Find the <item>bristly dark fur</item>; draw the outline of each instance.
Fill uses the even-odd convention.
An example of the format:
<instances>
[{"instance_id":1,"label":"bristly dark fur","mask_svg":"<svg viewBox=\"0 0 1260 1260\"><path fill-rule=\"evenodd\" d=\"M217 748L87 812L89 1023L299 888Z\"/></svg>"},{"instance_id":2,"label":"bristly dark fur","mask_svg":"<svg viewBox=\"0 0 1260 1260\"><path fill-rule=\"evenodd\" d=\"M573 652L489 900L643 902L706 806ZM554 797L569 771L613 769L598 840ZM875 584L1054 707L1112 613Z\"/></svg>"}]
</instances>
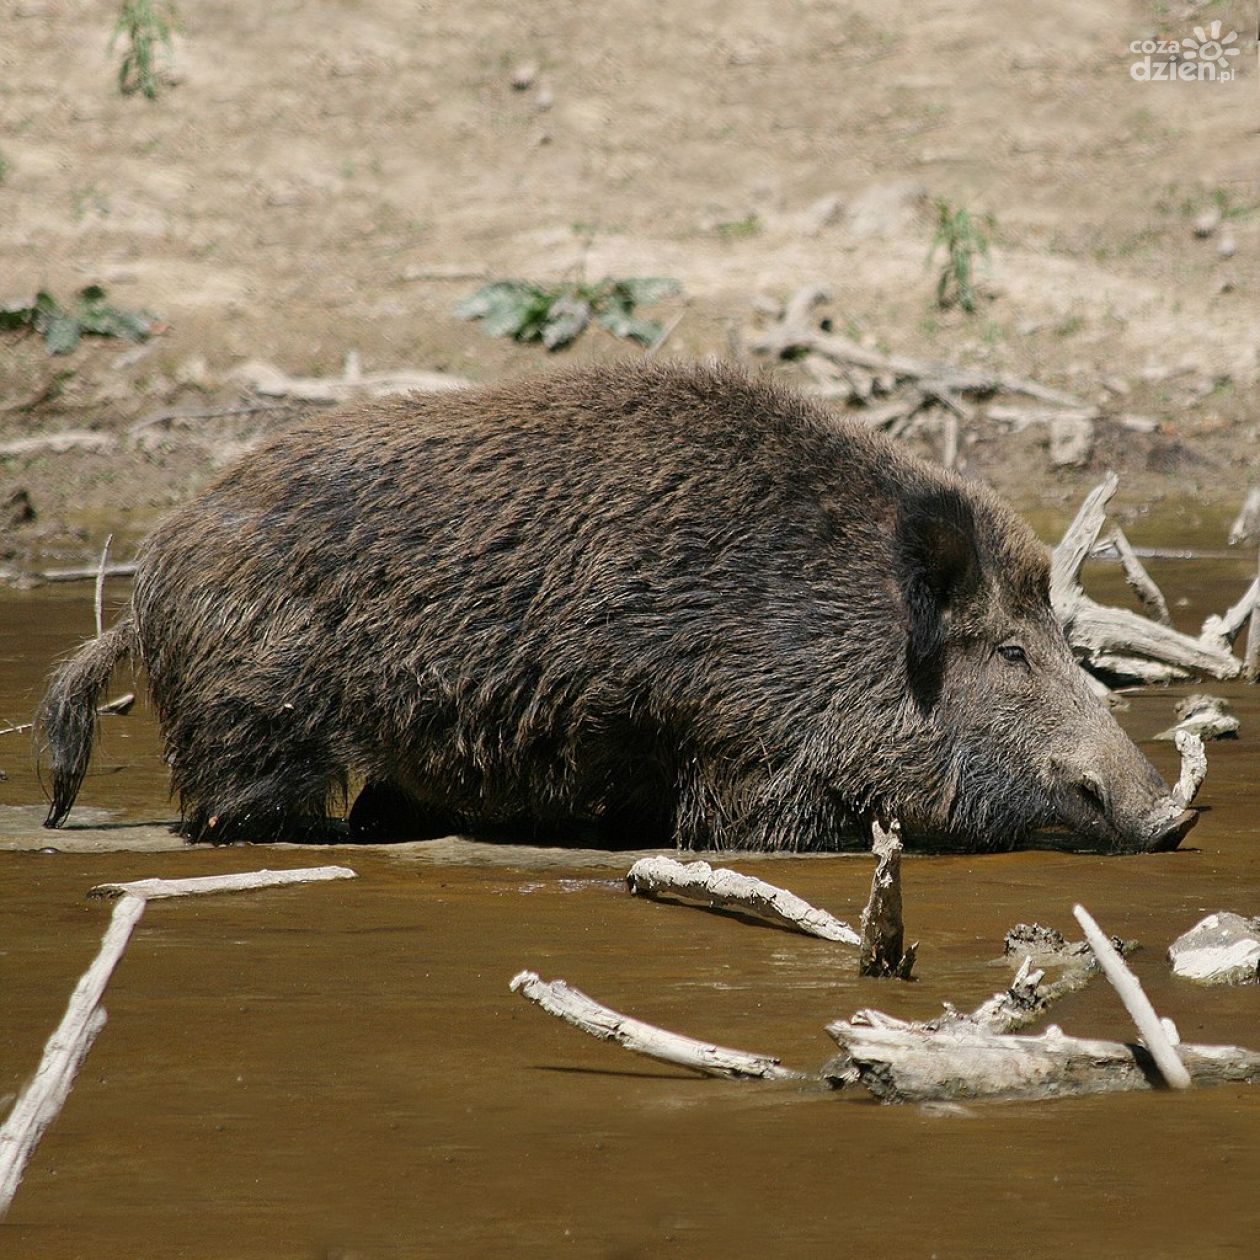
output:
<instances>
[{"instance_id":1,"label":"bristly dark fur","mask_svg":"<svg viewBox=\"0 0 1260 1260\"><path fill-rule=\"evenodd\" d=\"M155 532L143 549L132 604L137 655L147 671L187 832L194 840L307 836L356 782L369 785L351 821L358 832L524 829L542 835L600 833L607 843L813 850L834 847L844 825L871 808L893 808L910 824L951 831L977 846L1005 845L1052 813L1044 759L1033 766L1025 731L1003 728L1001 710L968 718L964 656L1016 625L1048 640L1066 678L1072 664L1045 602L1046 553L1026 527L995 499L790 392L732 369L633 362L456 393L372 401L293 429L252 454ZM61 669L40 719L54 768L53 825L62 821L81 783L92 735L88 698L132 639L128 622ZM1076 682L1054 713L1084 711Z\"/></svg>"}]
</instances>

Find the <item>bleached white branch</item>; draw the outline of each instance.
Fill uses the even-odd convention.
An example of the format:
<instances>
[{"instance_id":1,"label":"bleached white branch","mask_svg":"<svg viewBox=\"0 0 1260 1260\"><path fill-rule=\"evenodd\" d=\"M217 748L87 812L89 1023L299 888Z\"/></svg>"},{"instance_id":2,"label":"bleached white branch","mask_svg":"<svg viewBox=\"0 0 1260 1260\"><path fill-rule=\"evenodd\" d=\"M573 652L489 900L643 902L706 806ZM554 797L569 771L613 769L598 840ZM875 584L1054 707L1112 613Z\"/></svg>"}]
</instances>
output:
<instances>
[{"instance_id":1,"label":"bleached white branch","mask_svg":"<svg viewBox=\"0 0 1260 1260\"><path fill-rule=\"evenodd\" d=\"M860 938L854 929L828 912L813 906L791 892L761 880L728 869L714 868L702 861L683 863L663 856L636 860L627 875L627 883L632 893L652 898L667 897L699 901L710 907L731 908L766 919L781 926L823 939L857 945Z\"/></svg>"},{"instance_id":2,"label":"bleached white branch","mask_svg":"<svg viewBox=\"0 0 1260 1260\"><path fill-rule=\"evenodd\" d=\"M599 1040L611 1041L634 1053L713 1076L729 1078L798 1079L802 1075L783 1067L777 1058L727 1048L676 1034L619 1013L598 1003L563 980L543 981L536 972L524 970L511 979L510 988L546 1011Z\"/></svg>"},{"instance_id":3,"label":"bleached white branch","mask_svg":"<svg viewBox=\"0 0 1260 1260\"><path fill-rule=\"evenodd\" d=\"M98 885L91 889L89 895L95 897L138 896L147 899L156 899L250 890L295 884L354 878L357 874L349 868L338 866L281 870L265 870L244 873L180 879L149 879L124 883Z\"/></svg>"},{"instance_id":4,"label":"bleached white branch","mask_svg":"<svg viewBox=\"0 0 1260 1260\"><path fill-rule=\"evenodd\" d=\"M1168 1085L1177 1090L1191 1087L1191 1078L1164 1026L1146 996L1137 978L1086 909L1078 904L1073 907L1073 912L1102 970L1112 984L1145 1041L1146 1046Z\"/></svg>"}]
</instances>

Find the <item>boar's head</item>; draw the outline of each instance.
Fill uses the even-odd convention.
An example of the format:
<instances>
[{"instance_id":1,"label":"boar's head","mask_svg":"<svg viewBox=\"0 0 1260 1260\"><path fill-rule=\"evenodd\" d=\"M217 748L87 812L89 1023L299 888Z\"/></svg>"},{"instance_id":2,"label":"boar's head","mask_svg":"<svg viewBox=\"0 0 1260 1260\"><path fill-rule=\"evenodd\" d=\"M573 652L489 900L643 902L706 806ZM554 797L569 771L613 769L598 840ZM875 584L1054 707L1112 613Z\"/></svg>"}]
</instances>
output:
<instances>
[{"instance_id":1,"label":"boar's head","mask_svg":"<svg viewBox=\"0 0 1260 1260\"><path fill-rule=\"evenodd\" d=\"M1024 523L994 499L982 493L937 484L909 494L900 504L894 546L906 626L905 665L910 702L932 733L929 764L940 785L918 825L944 831L972 845L1002 847L1039 826L1058 825L1089 841L1126 851L1175 849L1198 817L1173 800L1166 783L1090 689L1050 608L1048 553Z\"/></svg>"}]
</instances>

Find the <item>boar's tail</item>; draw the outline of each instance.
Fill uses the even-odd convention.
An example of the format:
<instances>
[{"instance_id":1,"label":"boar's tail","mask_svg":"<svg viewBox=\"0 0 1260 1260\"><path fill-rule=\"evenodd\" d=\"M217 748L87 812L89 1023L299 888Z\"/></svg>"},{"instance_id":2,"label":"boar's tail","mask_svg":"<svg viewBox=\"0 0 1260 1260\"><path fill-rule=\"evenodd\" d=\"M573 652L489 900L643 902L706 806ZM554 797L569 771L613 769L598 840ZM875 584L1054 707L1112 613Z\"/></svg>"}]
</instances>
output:
<instances>
[{"instance_id":1,"label":"boar's tail","mask_svg":"<svg viewBox=\"0 0 1260 1260\"><path fill-rule=\"evenodd\" d=\"M35 724L41 752L40 769L47 765L52 779L52 800L44 827L60 828L76 799L87 770L96 733L97 702L119 660L131 655L136 637L130 607L111 628L89 642L56 670L36 716Z\"/></svg>"}]
</instances>

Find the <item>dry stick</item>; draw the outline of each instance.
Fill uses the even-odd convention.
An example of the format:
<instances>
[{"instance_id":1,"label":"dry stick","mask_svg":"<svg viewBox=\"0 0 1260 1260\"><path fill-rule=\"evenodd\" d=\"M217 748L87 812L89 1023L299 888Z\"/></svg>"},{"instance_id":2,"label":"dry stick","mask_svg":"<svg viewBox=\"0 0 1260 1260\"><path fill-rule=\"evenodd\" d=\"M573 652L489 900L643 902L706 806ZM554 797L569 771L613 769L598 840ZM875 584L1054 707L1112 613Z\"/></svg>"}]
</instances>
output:
<instances>
[{"instance_id":1,"label":"dry stick","mask_svg":"<svg viewBox=\"0 0 1260 1260\"><path fill-rule=\"evenodd\" d=\"M133 706L136 698L135 693L127 693L96 708L97 716L126 715ZM34 729L34 723L22 723L0 729L0 735L26 732Z\"/></svg>"},{"instance_id":2,"label":"dry stick","mask_svg":"<svg viewBox=\"0 0 1260 1260\"><path fill-rule=\"evenodd\" d=\"M1245 651L1243 672L1246 682L1254 684L1260 681L1260 571L1256 580L1257 594L1253 597L1250 617L1248 634ZM1260 559L1258 559L1258 568L1260 568Z\"/></svg>"},{"instance_id":3,"label":"dry stick","mask_svg":"<svg viewBox=\"0 0 1260 1260\"><path fill-rule=\"evenodd\" d=\"M1051 605L1072 647L1092 664L1120 669L1128 657L1144 658L1157 667L1202 672L1221 679L1237 677L1242 665L1228 650L1205 638L1195 639L1126 609L1106 607L1086 596L1079 583L1079 571L1093 548L1105 518L1107 503L1118 486L1118 477L1110 472L1105 480L1088 495L1052 556L1050 591Z\"/></svg>"},{"instance_id":4,"label":"dry stick","mask_svg":"<svg viewBox=\"0 0 1260 1260\"><path fill-rule=\"evenodd\" d=\"M36 579L46 582L60 582L86 580L97 580L101 570L99 565L50 569L36 572L30 575ZM105 567L105 577L110 578L134 576L137 570L136 562L116 562Z\"/></svg>"},{"instance_id":5,"label":"dry stick","mask_svg":"<svg viewBox=\"0 0 1260 1260\"><path fill-rule=\"evenodd\" d=\"M811 286L800 291L789 301L782 320L748 344L753 352L783 356L802 350L814 352L843 365L854 365L876 373L892 375L898 379L932 383L933 389L943 389L953 393L989 395L1000 392L1020 394L1061 406L1085 411L1086 403L1028 379L1000 374L992 375L870 350L838 334L824 332L814 327L809 319L809 311L824 291Z\"/></svg>"},{"instance_id":6,"label":"dry stick","mask_svg":"<svg viewBox=\"0 0 1260 1260\"><path fill-rule=\"evenodd\" d=\"M654 898L666 897L697 900L714 909L733 908L765 919L778 925L827 940L857 945L861 940L853 928L824 910L815 907L788 891L761 880L728 869L714 868L704 861L682 863L670 858L655 857L636 860L626 876L627 884L633 894Z\"/></svg>"},{"instance_id":7,"label":"dry stick","mask_svg":"<svg viewBox=\"0 0 1260 1260\"><path fill-rule=\"evenodd\" d=\"M685 310L678 313L657 335L645 349L644 358L652 358L661 350L685 317Z\"/></svg>"},{"instance_id":8,"label":"dry stick","mask_svg":"<svg viewBox=\"0 0 1260 1260\"><path fill-rule=\"evenodd\" d=\"M1207 769L1207 760L1204 743L1201 737L1194 732L1182 730L1174 734L1175 745L1181 756L1181 769L1179 779L1172 792L1174 800L1184 809L1192 803L1205 777Z\"/></svg>"},{"instance_id":9,"label":"dry stick","mask_svg":"<svg viewBox=\"0 0 1260 1260\"><path fill-rule=\"evenodd\" d=\"M1163 1024L1151 1005L1137 979L1087 910L1079 904L1073 907L1073 911L1098 962L1137 1026L1151 1055L1168 1085L1177 1090L1191 1087L1191 1078L1180 1058Z\"/></svg>"},{"instance_id":10,"label":"dry stick","mask_svg":"<svg viewBox=\"0 0 1260 1260\"><path fill-rule=\"evenodd\" d=\"M1166 599L1133 550L1121 527L1117 526L1112 530L1110 540L1115 547L1127 581L1150 616L1162 625L1171 626L1171 618Z\"/></svg>"},{"instance_id":11,"label":"dry stick","mask_svg":"<svg viewBox=\"0 0 1260 1260\"><path fill-rule=\"evenodd\" d=\"M1201 632L1201 641L1219 647L1221 651L1229 652L1238 633L1260 600L1260 577L1256 578L1248 587L1240 599L1221 616L1211 615L1205 620Z\"/></svg>"},{"instance_id":12,"label":"dry stick","mask_svg":"<svg viewBox=\"0 0 1260 1260\"><path fill-rule=\"evenodd\" d=\"M1260 485L1249 490L1242 507L1229 532L1228 541L1231 546L1260 537Z\"/></svg>"},{"instance_id":13,"label":"dry stick","mask_svg":"<svg viewBox=\"0 0 1260 1260\"><path fill-rule=\"evenodd\" d=\"M151 879L122 883L108 883L93 887L87 895L97 898L109 898L123 896L139 896L148 900L258 889L296 884L355 878L357 874L349 868L331 865L322 867L281 870L265 870L236 874L178 879Z\"/></svg>"},{"instance_id":14,"label":"dry stick","mask_svg":"<svg viewBox=\"0 0 1260 1260\"><path fill-rule=\"evenodd\" d=\"M94 605L96 638L100 638L103 632L103 594L109 551L113 537L112 531L106 539L102 552L96 580Z\"/></svg>"},{"instance_id":15,"label":"dry stick","mask_svg":"<svg viewBox=\"0 0 1260 1260\"><path fill-rule=\"evenodd\" d=\"M858 974L865 976L893 977L909 980L913 966L918 942L903 950L904 934L900 878L901 830L899 822L892 818L886 830L877 819L872 819L873 851L877 859L869 901L861 916L861 948Z\"/></svg>"},{"instance_id":16,"label":"dry stick","mask_svg":"<svg viewBox=\"0 0 1260 1260\"><path fill-rule=\"evenodd\" d=\"M1009 1036L966 1025L935 1030L891 1020L867 1025L839 1021L827 1027L845 1054L823 1072L828 1080L847 1085L854 1077L882 1102L897 1103L949 1100L1038 1100L1154 1088L1159 1078L1147 1048L1118 1042L1068 1037L1055 1025L1039 1036ZM1182 1045L1179 1052L1195 1085L1260 1082L1260 1053L1234 1046Z\"/></svg>"},{"instance_id":17,"label":"dry stick","mask_svg":"<svg viewBox=\"0 0 1260 1260\"><path fill-rule=\"evenodd\" d=\"M6 1213L19 1184L26 1165L42 1135L64 1104L76 1073L105 1017L96 1015L106 985L127 944L133 928L144 912L145 902L142 897L126 896L116 905L97 956L76 986L63 1019L48 1041L37 1073L23 1092L0 1130L0 1219Z\"/></svg>"},{"instance_id":18,"label":"dry stick","mask_svg":"<svg viewBox=\"0 0 1260 1260\"><path fill-rule=\"evenodd\" d=\"M546 1011L599 1040L612 1041L637 1054L713 1076L734 1079L801 1079L803 1075L783 1067L777 1058L735 1050L681 1036L611 1010L559 979L544 983L536 972L526 970L517 974L510 983L510 988Z\"/></svg>"},{"instance_id":19,"label":"dry stick","mask_svg":"<svg viewBox=\"0 0 1260 1260\"><path fill-rule=\"evenodd\" d=\"M62 1021L47 1043L38 1070L18 1099L0 1131L0 1219L7 1212L27 1164L42 1135L63 1106L78 1069L106 1018L100 1002L107 984L149 899L354 877L355 873L347 868L332 866L279 872L267 871L184 880L148 880L127 884L97 886L89 895L119 895L97 956L75 988Z\"/></svg>"}]
</instances>

